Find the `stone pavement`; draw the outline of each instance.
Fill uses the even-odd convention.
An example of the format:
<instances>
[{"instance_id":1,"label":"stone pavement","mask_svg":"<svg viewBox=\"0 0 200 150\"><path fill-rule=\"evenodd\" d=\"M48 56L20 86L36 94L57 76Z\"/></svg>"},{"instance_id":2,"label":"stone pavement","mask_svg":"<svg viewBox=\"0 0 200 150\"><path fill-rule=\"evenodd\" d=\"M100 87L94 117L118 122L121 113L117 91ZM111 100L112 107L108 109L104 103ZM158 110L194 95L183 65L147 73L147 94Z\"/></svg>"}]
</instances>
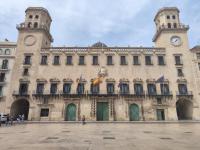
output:
<instances>
[{"instance_id":1,"label":"stone pavement","mask_svg":"<svg viewBox=\"0 0 200 150\"><path fill-rule=\"evenodd\" d=\"M160 123L147 124L121 123L90 123L83 125L76 123L64 123L42 123L44 124L36 123L32 124L21 124L15 125L11 127L0 127L0 150L146 150L200 150L200 123L175 123L171 124L167 123L160 124Z\"/></svg>"}]
</instances>

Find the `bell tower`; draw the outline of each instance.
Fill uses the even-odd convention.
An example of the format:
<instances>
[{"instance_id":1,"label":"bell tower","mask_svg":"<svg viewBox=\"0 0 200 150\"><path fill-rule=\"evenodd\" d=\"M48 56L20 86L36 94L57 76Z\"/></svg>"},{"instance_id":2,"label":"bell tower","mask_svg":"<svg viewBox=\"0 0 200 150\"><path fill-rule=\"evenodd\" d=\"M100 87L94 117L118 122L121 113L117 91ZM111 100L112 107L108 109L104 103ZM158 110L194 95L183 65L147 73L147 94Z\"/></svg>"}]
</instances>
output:
<instances>
[{"instance_id":1,"label":"bell tower","mask_svg":"<svg viewBox=\"0 0 200 150\"><path fill-rule=\"evenodd\" d=\"M187 35L187 32L189 28L189 26L182 24L180 20L179 13L179 9L175 7L164 7L158 11L154 19L154 20L156 27L156 32L153 38L153 42L155 42L155 46L158 47L166 47L164 48L171 47L175 48L180 47L188 47L189 50Z\"/></svg>"}]
</instances>

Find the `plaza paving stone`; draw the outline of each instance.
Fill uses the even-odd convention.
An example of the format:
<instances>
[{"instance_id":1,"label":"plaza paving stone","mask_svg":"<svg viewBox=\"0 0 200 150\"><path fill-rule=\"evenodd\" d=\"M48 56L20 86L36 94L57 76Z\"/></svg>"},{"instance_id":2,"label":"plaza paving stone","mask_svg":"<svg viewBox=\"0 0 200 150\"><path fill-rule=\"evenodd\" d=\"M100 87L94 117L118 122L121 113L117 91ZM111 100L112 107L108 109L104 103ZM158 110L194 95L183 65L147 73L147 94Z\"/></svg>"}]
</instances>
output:
<instances>
[{"instance_id":1,"label":"plaza paving stone","mask_svg":"<svg viewBox=\"0 0 200 150\"><path fill-rule=\"evenodd\" d=\"M160 124L160 123L147 124L143 123L139 124L129 123L89 123L85 125L80 124L76 123L46 123L44 124L37 123L33 124L17 124L13 126L5 127L6 126L0 127L0 150L200 150L200 123L172 123L174 124L164 123Z\"/></svg>"}]
</instances>

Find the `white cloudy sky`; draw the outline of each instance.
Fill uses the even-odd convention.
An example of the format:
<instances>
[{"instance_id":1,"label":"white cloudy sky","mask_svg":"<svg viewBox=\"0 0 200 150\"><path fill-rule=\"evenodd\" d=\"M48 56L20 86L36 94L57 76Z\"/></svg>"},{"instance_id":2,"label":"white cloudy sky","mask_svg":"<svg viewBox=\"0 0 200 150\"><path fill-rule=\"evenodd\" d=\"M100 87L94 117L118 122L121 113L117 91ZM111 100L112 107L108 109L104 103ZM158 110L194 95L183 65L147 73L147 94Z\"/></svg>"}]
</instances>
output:
<instances>
[{"instance_id":1,"label":"white cloudy sky","mask_svg":"<svg viewBox=\"0 0 200 150\"><path fill-rule=\"evenodd\" d=\"M129 45L134 46L153 46L152 40L155 30L155 26L153 20L154 17L159 8L166 6L175 6L179 8L181 12L180 14L182 23L190 25L189 37L190 43L190 48L200 43L200 0L0 0L0 41L6 38L12 41L17 41L17 34L16 25L24 21L25 9L30 6L41 6L48 9L53 19L51 30L54 40L53 46L61 46L65 45L70 46L86 46L91 45L97 41L101 41L110 46L125 46Z\"/></svg>"}]
</instances>

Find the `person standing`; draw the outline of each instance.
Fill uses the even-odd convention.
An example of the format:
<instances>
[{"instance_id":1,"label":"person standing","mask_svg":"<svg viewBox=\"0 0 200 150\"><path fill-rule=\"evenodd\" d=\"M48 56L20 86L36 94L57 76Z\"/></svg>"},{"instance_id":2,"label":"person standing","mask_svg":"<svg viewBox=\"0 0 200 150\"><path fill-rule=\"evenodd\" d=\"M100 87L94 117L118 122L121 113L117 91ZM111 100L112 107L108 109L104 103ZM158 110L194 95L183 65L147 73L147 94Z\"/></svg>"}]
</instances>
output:
<instances>
[{"instance_id":1,"label":"person standing","mask_svg":"<svg viewBox=\"0 0 200 150\"><path fill-rule=\"evenodd\" d=\"M86 124L85 119L85 115L83 115L82 120L82 125L85 125Z\"/></svg>"},{"instance_id":2,"label":"person standing","mask_svg":"<svg viewBox=\"0 0 200 150\"><path fill-rule=\"evenodd\" d=\"M1 126L1 114L0 116L0 128Z\"/></svg>"},{"instance_id":3,"label":"person standing","mask_svg":"<svg viewBox=\"0 0 200 150\"><path fill-rule=\"evenodd\" d=\"M6 126L9 125L9 119L10 121L9 114L7 114L6 121Z\"/></svg>"}]
</instances>

